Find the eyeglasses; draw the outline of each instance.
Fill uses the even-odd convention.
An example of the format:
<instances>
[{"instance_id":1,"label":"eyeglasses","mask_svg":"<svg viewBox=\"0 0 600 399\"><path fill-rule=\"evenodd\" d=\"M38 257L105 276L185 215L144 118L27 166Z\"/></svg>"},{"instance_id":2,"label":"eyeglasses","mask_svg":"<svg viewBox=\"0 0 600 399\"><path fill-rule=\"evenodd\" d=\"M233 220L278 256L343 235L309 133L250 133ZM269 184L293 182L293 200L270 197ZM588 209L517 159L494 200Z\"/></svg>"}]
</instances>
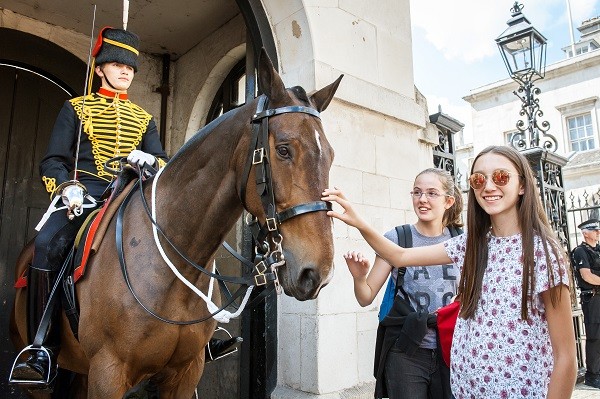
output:
<instances>
[{"instance_id":1,"label":"eyeglasses","mask_svg":"<svg viewBox=\"0 0 600 399\"><path fill-rule=\"evenodd\" d=\"M420 199L422 195L424 195L429 199L435 199L441 196L448 196L448 194L443 194L433 190L429 191L428 191L415 190L410 192L411 196L415 199Z\"/></svg>"},{"instance_id":2,"label":"eyeglasses","mask_svg":"<svg viewBox=\"0 0 600 399\"><path fill-rule=\"evenodd\" d=\"M492 172L491 177L492 181L496 186L501 187L505 186L509 183L512 173L507 170L503 169L497 169ZM486 184L488 178L489 177L482 173L477 172L472 174L469 178L469 183L472 189L477 190L483 188Z\"/></svg>"}]
</instances>

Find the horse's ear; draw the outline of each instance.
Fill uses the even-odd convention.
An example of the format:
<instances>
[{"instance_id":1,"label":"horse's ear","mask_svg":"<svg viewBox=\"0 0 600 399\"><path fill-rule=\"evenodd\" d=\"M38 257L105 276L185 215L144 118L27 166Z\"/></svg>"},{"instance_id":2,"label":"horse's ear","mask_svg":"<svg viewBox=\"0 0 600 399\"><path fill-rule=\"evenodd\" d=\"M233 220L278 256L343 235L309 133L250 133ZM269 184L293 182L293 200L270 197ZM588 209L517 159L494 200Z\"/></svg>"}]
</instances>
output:
<instances>
[{"instance_id":1,"label":"horse's ear","mask_svg":"<svg viewBox=\"0 0 600 399\"><path fill-rule=\"evenodd\" d=\"M272 103L285 100L287 94L284 83L274 67L264 47L260 51L258 66L258 71L259 87Z\"/></svg>"},{"instance_id":2,"label":"horse's ear","mask_svg":"<svg viewBox=\"0 0 600 399\"><path fill-rule=\"evenodd\" d=\"M323 88L311 95L311 99L315 104L316 109L320 112L324 111L328 106L334 95L344 75L342 73L336 81L329 85Z\"/></svg>"}]
</instances>

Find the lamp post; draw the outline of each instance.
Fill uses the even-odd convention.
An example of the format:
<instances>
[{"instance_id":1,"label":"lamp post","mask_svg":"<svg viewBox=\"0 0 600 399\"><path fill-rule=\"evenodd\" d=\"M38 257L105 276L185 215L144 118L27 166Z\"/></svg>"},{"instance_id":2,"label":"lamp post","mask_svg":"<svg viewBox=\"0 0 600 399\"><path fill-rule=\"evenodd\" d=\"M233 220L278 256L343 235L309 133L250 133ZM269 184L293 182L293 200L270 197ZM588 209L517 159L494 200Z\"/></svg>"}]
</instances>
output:
<instances>
[{"instance_id":1,"label":"lamp post","mask_svg":"<svg viewBox=\"0 0 600 399\"><path fill-rule=\"evenodd\" d=\"M556 138L547 132L551 125L546 121L537 121L544 115L540 109L538 96L541 91L533 82L544 78L546 65L546 39L529 21L522 13L523 6L516 1L511 9L511 18L507 21L508 27L496 40L510 77L519 85L519 89L512 92L521 100L520 118L516 124L517 132L513 136L510 144L526 156L537 175L541 198L550 222L562 242L569 248L568 231L562 174L562 167L567 163L567 159L555 153L558 146Z\"/></svg>"},{"instance_id":2,"label":"lamp post","mask_svg":"<svg viewBox=\"0 0 600 399\"><path fill-rule=\"evenodd\" d=\"M540 147L540 141L543 148L554 152L557 148L557 141L555 137L547 133L550 127L549 121L538 121L538 117L542 117L543 113L539 107L538 95L542 91L534 85L535 80L544 79L546 63L546 39L529 21L522 13L523 6L515 1L511 11L512 18L507 21L508 27L496 40L506 67L511 78L519 84L519 89L513 92L521 101L521 108L520 115L522 119L518 120L516 127L519 132L513 135L511 145L515 148L521 150Z\"/></svg>"},{"instance_id":3,"label":"lamp post","mask_svg":"<svg viewBox=\"0 0 600 399\"><path fill-rule=\"evenodd\" d=\"M547 133L551 125L546 121L537 121L544 115L539 106L540 89L534 86L534 82L544 78L546 63L546 39L528 20L521 12L523 6L516 1L511 9L512 18L507 21L508 27L496 40L506 67L511 78L519 84L519 89L513 92L521 101L520 119L516 123L519 133L514 134L510 144L527 158L536 176L541 200L550 223L557 236L567 251L570 251L569 228L567 221L567 212L563 182L562 169L567 163L567 159L555 153L558 146L556 138ZM579 376L584 372L582 356L584 337L577 333ZM581 311L576 309L573 314L574 326L581 326ZM575 299L575 292L571 291L572 299ZM582 329L575 328L578 332Z\"/></svg>"}]
</instances>

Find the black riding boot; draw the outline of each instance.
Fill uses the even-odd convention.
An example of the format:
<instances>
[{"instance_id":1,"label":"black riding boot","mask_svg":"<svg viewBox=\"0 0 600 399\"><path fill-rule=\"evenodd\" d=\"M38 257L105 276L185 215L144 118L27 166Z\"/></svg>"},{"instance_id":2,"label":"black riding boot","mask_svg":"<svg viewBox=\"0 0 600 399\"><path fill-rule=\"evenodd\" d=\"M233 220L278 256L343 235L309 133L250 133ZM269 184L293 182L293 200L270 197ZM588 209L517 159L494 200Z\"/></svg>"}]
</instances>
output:
<instances>
[{"instance_id":1,"label":"black riding boot","mask_svg":"<svg viewBox=\"0 0 600 399\"><path fill-rule=\"evenodd\" d=\"M30 352L28 359L16 365L13 371L12 378L16 380L23 380L35 382L44 382L48 374L50 383L56 374L57 366L56 361L59 349L60 341L59 317L60 311L60 305L55 303L46 335L42 345L47 350L50 355L50 360L44 350ZM36 334L44 312L49 300L50 293L54 285L57 273L53 271L46 271L30 267L28 277L28 295L27 302L28 332L29 344L33 343ZM50 363L53 370L48 370Z\"/></svg>"},{"instance_id":2,"label":"black riding boot","mask_svg":"<svg viewBox=\"0 0 600 399\"><path fill-rule=\"evenodd\" d=\"M205 363L218 359L233 352L237 349L234 346L238 343L243 341L242 337L233 337L227 340L212 338L207 345L205 351Z\"/></svg>"}]
</instances>

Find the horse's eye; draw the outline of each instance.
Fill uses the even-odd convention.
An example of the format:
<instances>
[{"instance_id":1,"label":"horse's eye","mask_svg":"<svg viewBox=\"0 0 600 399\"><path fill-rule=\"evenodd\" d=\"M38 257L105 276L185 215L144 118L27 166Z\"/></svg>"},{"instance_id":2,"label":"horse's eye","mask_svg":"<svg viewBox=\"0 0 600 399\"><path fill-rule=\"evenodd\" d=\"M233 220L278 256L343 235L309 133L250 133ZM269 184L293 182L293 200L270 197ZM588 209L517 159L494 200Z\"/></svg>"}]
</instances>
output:
<instances>
[{"instance_id":1,"label":"horse's eye","mask_svg":"<svg viewBox=\"0 0 600 399\"><path fill-rule=\"evenodd\" d=\"M276 149L278 155L284 158L289 158L290 156L290 152L288 147L284 145L279 145L281 146L277 146Z\"/></svg>"}]
</instances>

